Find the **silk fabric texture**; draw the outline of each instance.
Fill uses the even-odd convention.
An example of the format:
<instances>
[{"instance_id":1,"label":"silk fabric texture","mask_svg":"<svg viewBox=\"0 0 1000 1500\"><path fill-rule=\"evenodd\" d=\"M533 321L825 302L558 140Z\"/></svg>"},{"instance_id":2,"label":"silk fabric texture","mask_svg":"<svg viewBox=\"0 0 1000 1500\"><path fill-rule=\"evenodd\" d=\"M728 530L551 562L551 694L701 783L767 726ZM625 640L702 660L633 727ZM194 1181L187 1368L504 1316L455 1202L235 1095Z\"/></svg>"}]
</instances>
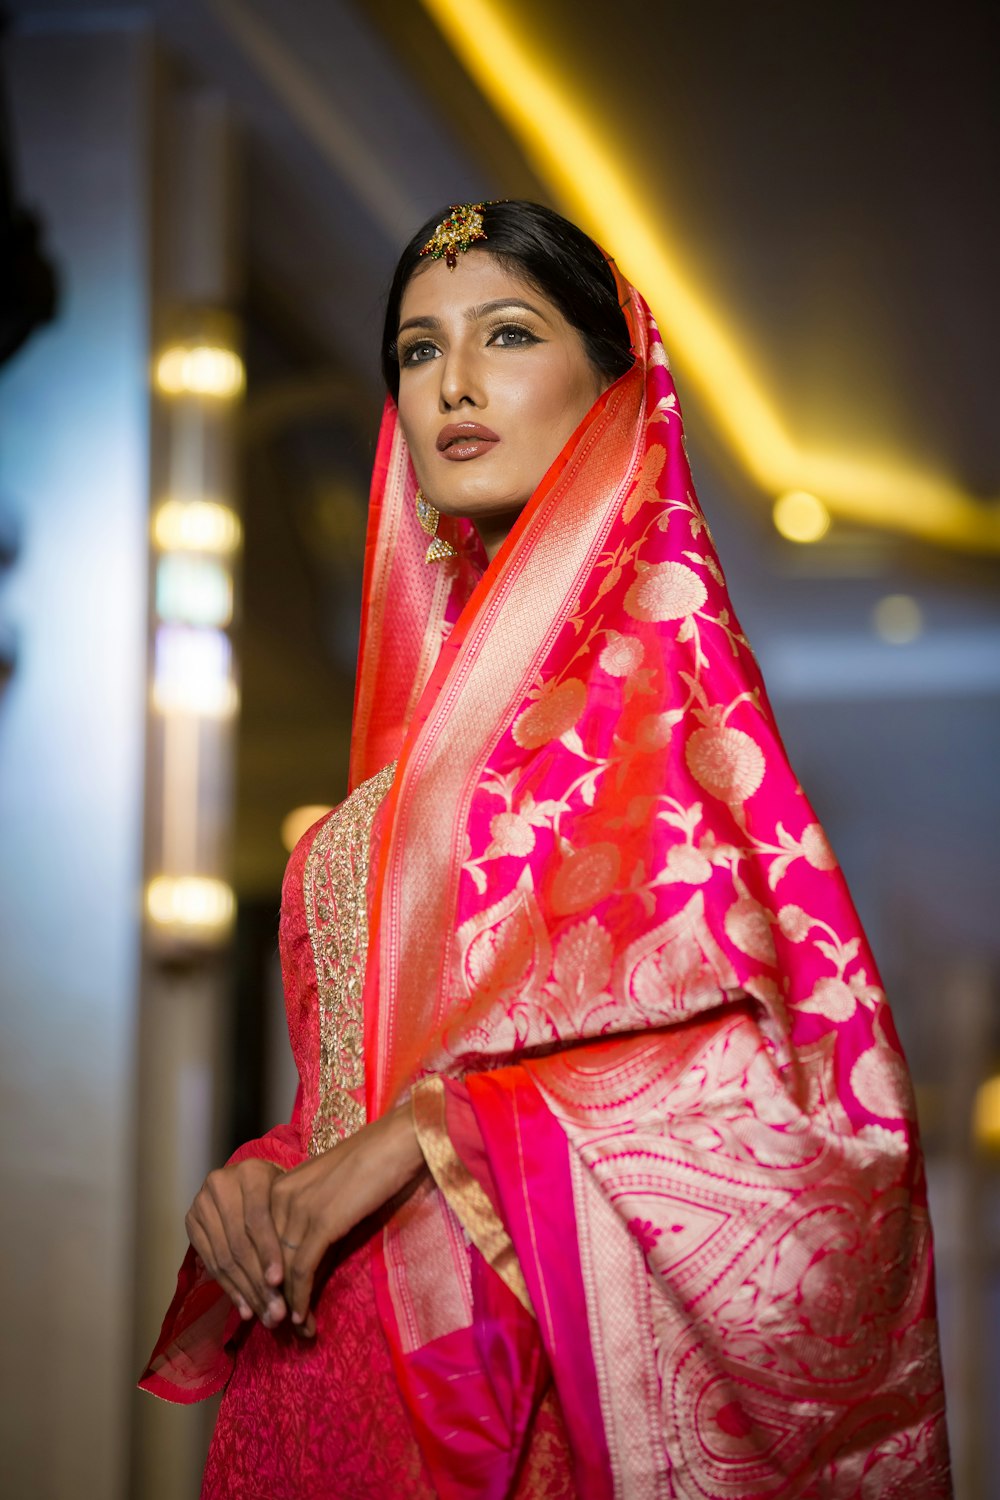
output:
<instances>
[{"instance_id":1,"label":"silk fabric texture","mask_svg":"<svg viewBox=\"0 0 1000 1500\"><path fill-rule=\"evenodd\" d=\"M925 1184L910 1081L872 955L832 851L788 763L754 656L737 622L688 466L679 406L661 336L641 296L619 281L636 362L597 402L545 477L488 570L470 524L441 518L457 557L429 567L413 509L416 481L393 401L386 403L373 479L352 758L354 786L398 757L379 844L365 998L366 1095L369 1118L410 1094L433 1179L394 1216L374 1247L377 1296L400 1384L441 1495L502 1497L548 1365L573 1447L576 1490L584 1497L935 1497L950 1494ZM498 1275L470 1274L469 1241Z\"/></svg>"}]
</instances>

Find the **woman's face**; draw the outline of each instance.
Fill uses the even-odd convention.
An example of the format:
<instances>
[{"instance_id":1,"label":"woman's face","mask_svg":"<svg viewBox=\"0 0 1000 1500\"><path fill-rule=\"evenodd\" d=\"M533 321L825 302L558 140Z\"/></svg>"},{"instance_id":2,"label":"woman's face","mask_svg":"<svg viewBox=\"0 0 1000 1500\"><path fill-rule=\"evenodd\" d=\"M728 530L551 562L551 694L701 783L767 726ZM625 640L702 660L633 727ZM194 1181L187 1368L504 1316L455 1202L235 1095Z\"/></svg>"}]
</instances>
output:
<instances>
[{"instance_id":1,"label":"woman's face","mask_svg":"<svg viewBox=\"0 0 1000 1500\"><path fill-rule=\"evenodd\" d=\"M454 271L442 260L430 262L413 273L402 298L398 336L400 374L398 410L419 483L427 499L443 513L467 517L475 523L491 559L548 468L609 381L590 363L580 334L542 293L484 251L473 250L461 255Z\"/></svg>"}]
</instances>

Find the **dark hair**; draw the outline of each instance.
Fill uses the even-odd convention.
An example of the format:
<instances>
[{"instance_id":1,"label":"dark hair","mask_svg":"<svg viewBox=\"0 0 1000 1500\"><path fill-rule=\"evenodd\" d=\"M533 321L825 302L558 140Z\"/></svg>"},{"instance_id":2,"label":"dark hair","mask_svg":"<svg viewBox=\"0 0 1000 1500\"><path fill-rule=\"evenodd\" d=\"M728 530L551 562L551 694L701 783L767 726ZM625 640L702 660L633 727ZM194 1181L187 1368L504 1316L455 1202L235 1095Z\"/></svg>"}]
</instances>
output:
<instances>
[{"instance_id":1,"label":"dark hair","mask_svg":"<svg viewBox=\"0 0 1000 1500\"><path fill-rule=\"evenodd\" d=\"M505 267L530 282L556 306L569 323L580 332L590 362L612 382L631 368L634 361L628 327L619 303L618 287L607 260L593 240L558 213L544 206L524 200L507 200L484 204L482 214L486 240L473 248L491 253ZM381 355L385 383L394 398L398 396L399 376L396 341L402 298L414 270L428 262L419 253L450 208L444 207L416 232L399 259L388 294Z\"/></svg>"}]
</instances>

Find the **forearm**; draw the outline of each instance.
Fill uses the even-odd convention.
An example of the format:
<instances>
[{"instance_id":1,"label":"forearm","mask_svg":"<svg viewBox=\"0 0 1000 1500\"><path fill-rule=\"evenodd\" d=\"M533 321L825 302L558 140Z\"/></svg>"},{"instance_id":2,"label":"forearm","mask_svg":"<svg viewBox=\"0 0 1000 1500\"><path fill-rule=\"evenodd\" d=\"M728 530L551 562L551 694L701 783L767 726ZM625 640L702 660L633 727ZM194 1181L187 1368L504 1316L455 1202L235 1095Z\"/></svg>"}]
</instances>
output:
<instances>
[{"instance_id":1,"label":"forearm","mask_svg":"<svg viewBox=\"0 0 1000 1500\"><path fill-rule=\"evenodd\" d=\"M428 1170L414 1123L411 1103L407 1102L397 1106L369 1128L379 1133L380 1186L386 1190L382 1202L387 1201Z\"/></svg>"},{"instance_id":2,"label":"forearm","mask_svg":"<svg viewBox=\"0 0 1000 1500\"><path fill-rule=\"evenodd\" d=\"M311 1331L312 1318L306 1316L316 1268L325 1250L410 1185L426 1168L408 1103L399 1106L334 1147L278 1179L272 1188L271 1207L283 1253L285 1297L292 1311L292 1322Z\"/></svg>"}]
</instances>

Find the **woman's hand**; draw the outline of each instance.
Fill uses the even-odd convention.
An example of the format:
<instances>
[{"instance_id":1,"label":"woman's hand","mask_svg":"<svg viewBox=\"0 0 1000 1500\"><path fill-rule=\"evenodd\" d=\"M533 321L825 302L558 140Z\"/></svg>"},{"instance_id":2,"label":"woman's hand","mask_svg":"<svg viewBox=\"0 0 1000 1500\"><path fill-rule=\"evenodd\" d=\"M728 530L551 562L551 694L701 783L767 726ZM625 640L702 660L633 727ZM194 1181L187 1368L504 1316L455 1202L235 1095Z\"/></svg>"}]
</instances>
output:
<instances>
[{"instance_id":1,"label":"woman's hand","mask_svg":"<svg viewBox=\"0 0 1000 1500\"><path fill-rule=\"evenodd\" d=\"M366 1126L338 1146L281 1176L271 1187L271 1212L284 1256L284 1293L293 1323L309 1336L316 1330L309 1304L316 1270L326 1250L370 1214L380 1208L425 1168L408 1103Z\"/></svg>"},{"instance_id":2,"label":"woman's hand","mask_svg":"<svg viewBox=\"0 0 1000 1500\"><path fill-rule=\"evenodd\" d=\"M265 1326L272 1327L285 1317L286 1307L280 1290L284 1274L281 1248L272 1217L270 1198L275 1178L282 1175L280 1167L262 1159L249 1159L211 1171L184 1219L189 1240L210 1274L226 1292L245 1321L255 1314Z\"/></svg>"}]
</instances>

